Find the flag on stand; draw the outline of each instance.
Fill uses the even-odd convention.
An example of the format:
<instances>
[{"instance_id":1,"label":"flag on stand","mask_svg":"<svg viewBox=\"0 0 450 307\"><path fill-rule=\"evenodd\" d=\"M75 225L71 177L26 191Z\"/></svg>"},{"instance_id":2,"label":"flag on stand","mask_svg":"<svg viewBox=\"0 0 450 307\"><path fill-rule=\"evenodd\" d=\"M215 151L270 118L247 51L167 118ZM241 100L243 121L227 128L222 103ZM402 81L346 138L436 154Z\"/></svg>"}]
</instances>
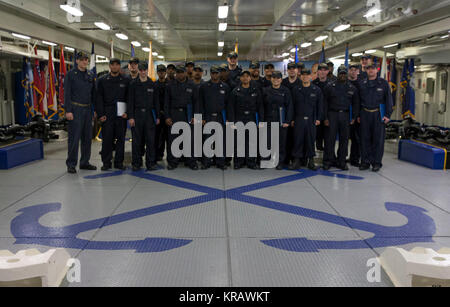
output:
<instances>
[{"instance_id":1,"label":"flag on stand","mask_svg":"<svg viewBox=\"0 0 450 307\"><path fill-rule=\"evenodd\" d=\"M402 106L402 118L410 117L415 118L415 93L412 87L413 76L414 70L414 60L408 61L410 60L406 59L403 67L401 83L402 92L401 96ZM412 64L412 69L411 67Z\"/></svg>"},{"instance_id":2,"label":"flag on stand","mask_svg":"<svg viewBox=\"0 0 450 307\"><path fill-rule=\"evenodd\" d=\"M389 69L388 76L388 81L390 85L393 98L393 103L394 107L396 104L397 84L397 76L396 61L397 60L393 59L389 61L388 66L388 71Z\"/></svg>"},{"instance_id":3,"label":"flag on stand","mask_svg":"<svg viewBox=\"0 0 450 307\"><path fill-rule=\"evenodd\" d=\"M61 48L60 59L59 73L58 88L58 99L59 97L58 112L59 115L62 119L65 115L64 102L64 80L67 73L64 54L64 48L62 44L60 47Z\"/></svg>"},{"instance_id":4,"label":"flag on stand","mask_svg":"<svg viewBox=\"0 0 450 307\"><path fill-rule=\"evenodd\" d=\"M96 67L96 63L95 46L93 42L92 44L92 48L90 61L89 70L94 74L94 78L96 78L97 74Z\"/></svg>"},{"instance_id":5,"label":"flag on stand","mask_svg":"<svg viewBox=\"0 0 450 307\"><path fill-rule=\"evenodd\" d=\"M152 52L153 54L152 45L152 41L150 41L149 44L149 50L150 48L149 55L148 72L148 77L152 79L155 83L156 79L156 71L154 66L153 57Z\"/></svg>"},{"instance_id":6,"label":"flag on stand","mask_svg":"<svg viewBox=\"0 0 450 307\"><path fill-rule=\"evenodd\" d=\"M40 62L38 59L35 59L35 62L33 70L33 93L34 99L35 113L39 113L42 115L44 115L43 105L43 101L45 97L45 77L41 71ZM35 47L35 55L37 55L37 47Z\"/></svg>"},{"instance_id":7,"label":"flag on stand","mask_svg":"<svg viewBox=\"0 0 450 307\"><path fill-rule=\"evenodd\" d=\"M345 60L344 64L347 69L349 68L349 45L347 42L346 47L345 56Z\"/></svg>"},{"instance_id":8,"label":"flag on stand","mask_svg":"<svg viewBox=\"0 0 450 307\"><path fill-rule=\"evenodd\" d=\"M32 89L33 79L33 74L31 64L31 59L24 57L23 60L23 75L24 77L22 81L22 86L24 90L24 103L26 114L26 118L27 122L31 121L35 114L34 110L34 106L33 99L34 97Z\"/></svg>"},{"instance_id":9,"label":"flag on stand","mask_svg":"<svg viewBox=\"0 0 450 307\"><path fill-rule=\"evenodd\" d=\"M325 49L325 41L323 41L322 44L322 49L319 61L319 64L324 63L326 62Z\"/></svg>"},{"instance_id":10,"label":"flag on stand","mask_svg":"<svg viewBox=\"0 0 450 307\"><path fill-rule=\"evenodd\" d=\"M387 53L385 50L384 53L381 65L381 70L380 77L386 80L388 80L387 77Z\"/></svg>"},{"instance_id":11,"label":"flag on stand","mask_svg":"<svg viewBox=\"0 0 450 307\"><path fill-rule=\"evenodd\" d=\"M131 57L135 57L135 48L133 44L131 44Z\"/></svg>"},{"instance_id":12,"label":"flag on stand","mask_svg":"<svg viewBox=\"0 0 450 307\"><path fill-rule=\"evenodd\" d=\"M295 63L297 64L299 62L298 51L298 45L296 45L295 48Z\"/></svg>"},{"instance_id":13,"label":"flag on stand","mask_svg":"<svg viewBox=\"0 0 450 307\"><path fill-rule=\"evenodd\" d=\"M53 47L49 47L49 52L48 75L48 92L47 97L48 115L48 119L52 119L57 120L58 118L58 104L56 92L56 82L54 66L52 52L53 54Z\"/></svg>"}]
</instances>

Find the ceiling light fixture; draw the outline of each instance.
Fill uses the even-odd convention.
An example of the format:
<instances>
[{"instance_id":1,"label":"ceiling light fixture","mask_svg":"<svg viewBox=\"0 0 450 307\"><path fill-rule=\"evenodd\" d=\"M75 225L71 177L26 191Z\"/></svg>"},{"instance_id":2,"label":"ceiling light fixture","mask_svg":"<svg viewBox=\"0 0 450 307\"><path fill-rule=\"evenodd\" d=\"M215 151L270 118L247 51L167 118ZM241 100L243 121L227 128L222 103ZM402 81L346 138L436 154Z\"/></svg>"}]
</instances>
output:
<instances>
[{"instance_id":1,"label":"ceiling light fixture","mask_svg":"<svg viewBox=\"0 0 450 307\"><path fill-rule=\"evenodd\" d=\"M70 14L74 16L79 17L83 16L84 14L81 10L66 3L67 4L61 5L60 4L60 8Z\"/></svg>"},{"instance_id":2,"label":"ceiling light fixture","mask_svg":"<svg viewBox=\"0 0 450 307\"><path fill-rule=\"evenodd\" d=\"M226 19L228 17L228 13L229 9L228 5L223 5L225 6L219 6L218 9L218 18L221 19Z\"/></svg>"},{"instance_id":3,"label":"ceiling light fixture","mask_svg":"<svg viewBox=\"0 0 450 307\"><path fill-rule=\"evenodd\" d=\"M352 56L354 57L358 57L364 54L362 53L353 53Z\"/></svg>"},{"instance_id":4,"label":"ceiling light fixture","mask_svg":"<svg viewBox=\"0 0 450 307\"><path fill-rule=\"evenodd\" d=\"M128 36L122 33L116 33L116 37L117 37L122 40L128 40Z\"/></svg>"},{"instance_id":5,"label":"ceiling light fixture","mask_svg":"<svg viewBox=\"0 0 450 307\"><path fill-rule=\"evenodd\" d=\"M381 9L376 7L372 7L372 8L367 11L367 12L363 17L367 18L375 15L383 11Z\"/></svg>"},{"instance_id":6,"label":"ceiling light fixture","mask_svg":"<svg viewBox=\"0 0 450 307\"><path fill-rule=\"evenodd\" d=\"M290 55L290 53L286 53L288 52L284 53L283 52L282 57L286 57Z\"/></svg>"},{"instance_id":7,"label":"ceiling light fixture","mask_svg":"<svg viewBox=\"0 0 450 307\"><path fill-rule=\"evenodd\" d=\"M107 24L103 22L95 22L94 25L103 30L111 30L111 27Z\"/></svg>"},{"instance_id":8,"label":"ceiling light fixture","mask_svg":"<svg viewBox=\"0 0 450 307\"><path fill-rule=\"evenodd\" d=\"M23 39L28 40L32 39L31 38L31 37L24 35L15 33L11 33L12 35L12 36Z\"/></svg>"},{"instance_id":9,"label":"ceiling light fixture","mask_svg":"<svg viewBox=\"0 0 450 307\"><path fill-rule=\"evenodd\" d=\"M43 43L50 46L56 46L58 45L52 42L44 41L41 42Z\"/></svg>"},{"instance_id":10,"label":"ceiling light fixture","mask_svg":"<svg viewBox=\"0 0 450 307\"><path fill-rule=\"evenodd\" d=\"M340 25L339 25L332 30L335 32L340 32L346 30L352 26L349 24L342 24Z\"/></svg>"},{"instance_id":11,"label":"ceiling light fixture","mask_svg":"<svg viewBox=\"0 0 450 307\"><path fill-rule=\"evenodd\" d=\"M377 52L377 50L366 50L365 53L368 54L372 54Z\"/></svg>"},{"instance_id":12,"label":"ceiling light fixture","mask_svg":"<svg viewBox=\"0 0 450 307\"><path fill-rule=\"evenodd\" d=\"M164 59L164 56L163 55L159 55L158 58L160 59Z\"/></svg>"},{"instance_id":13,"label":"ceiling light fixture","mask_svg":"<svg viewBox=\"0 0 450 307\"><path fill-rule=\"evenodd\" d=\"M217 53L218 57L222 57L223 56L223 52L219 52Z\"/></svg>"},{"instance_id":14,"label":"ceiling light fixture","mask_svg":"<svg viewBox=\"0 0 450 307\"><path fill-rule=\"evenodd\" d=\"M303 48L306 48L312 45L312 43L308 42L306 43L301 44L302 49Z\"/></svg>"},{"instance_id":15,"label":"ceiling light fixture","mask_svg":"<svg viewBox=\"0 0 450 307\"><path fill-rule=\"evenodd\" d=\"M134 41L130 43L132 44L132 45L136 47L141 47L141 43L137 41Z\"/></svg>"},{"instance_id":16,"label":"ceiling light fixture","mask_svg":"<svg viewBox=\"0 0 450 307\"><path fill-rule=\"evenodd\" d=\"M444 39L449 38L449 35L447 35L449 34L445 35L439 38Z\"/></svg>"},{"instance_id":17,"label":"ceiling light fixture","mask_svg":"<svg viewBox=\"0 0 450 307\"><path fill-rule=\"evenodd\" d=\"M223 41L219 41L218 44L219 47L224 47L224 42Z\"/></svg>"},{"instance_id":18,"label":"ceiling light fixture","mask_svg":"<svg viewBox=\"0 0 450 307\"><path fill-rule=\"evenodd\" d=\"M317 37L315 40L316 42L323 41L328 38L328 35L324 35Z\"/></svg>"},{"instance_id":19,"label":"ceiling light fixture","mask_svg":"<svg viewBox=\"0 0 450 307\"><path fill-rule=\"evenodd\" d=\"M219 31L224 32L227 30L227 23L219 23Z\"/></svg>"},{"instance_id":20,"label":"ceiling light fixture","mask_svg":"<svg viewBox=\"0 0 450 307\"><path fill-rule=\"evenodd\" d=\"M76 50L74 48L65 46L65 49L68 51L73 52Z\"/></svg>"},{"instance_id":21,"label":"ceiling light fixture","mask_svg":"<svg viewBox=\"0 0 450 307\"><path fill-rule=\"evenodd\" d=\"M152 52L153 57L154 56L158 56L158 53L156 52ZM148 47L147 49L149 49Z\"/></svg>"},{"instance_id":22,"label":"ceiling light fixture","mask_svg":"<svg viewBox=\"0 0 450 307\"><path fill-rule=\"evenodd\" d=\"M149 51L150 53L150 48L146 47L143 47L142 49L143 51L148 53Z\"/></svg>"},{"instance_id":23,"label":"ceiling light fixture","mask_svg":"<svg viewBox=\"0 0 450 307\"><path fill-rule=\"evenodd\" d=\"M383 47L384 48L389 48L394 47L400 45L397 43L393 43L395 44L390 44Z\"/></svg>"}]
</instances>

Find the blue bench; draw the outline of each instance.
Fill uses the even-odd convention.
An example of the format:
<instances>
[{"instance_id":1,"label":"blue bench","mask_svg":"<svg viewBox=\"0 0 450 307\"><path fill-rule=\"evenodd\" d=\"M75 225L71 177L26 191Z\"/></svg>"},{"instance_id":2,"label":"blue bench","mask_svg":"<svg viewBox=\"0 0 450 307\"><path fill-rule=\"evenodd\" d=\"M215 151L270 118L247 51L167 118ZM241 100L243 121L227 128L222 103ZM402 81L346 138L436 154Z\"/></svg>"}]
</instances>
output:
<instances>
[{"instance_id":1,"label":"blue bench","mask_svg":"<svg viewBox=\"0 0 450 307\"><path fill-rule=\"evenodd\" d=\"M19 141L13 144L4 146L0 146L0 169L10 169L17 166L34 161L44 159L43 143L41 139L26 139L25 140Z\"/></svg>"},{"instance_id":2,"label":"blue bench","mask_svg":"<svg viewBox=\"0 0 450 307\"><path fill-rule=\"evenodd\" d=\"M400 140L399 144L399 148L398 155L399 160L407 161L412 163L434 169L447 170L447 150L443 148L413 140Z\"/></svg>"}]
</instances>

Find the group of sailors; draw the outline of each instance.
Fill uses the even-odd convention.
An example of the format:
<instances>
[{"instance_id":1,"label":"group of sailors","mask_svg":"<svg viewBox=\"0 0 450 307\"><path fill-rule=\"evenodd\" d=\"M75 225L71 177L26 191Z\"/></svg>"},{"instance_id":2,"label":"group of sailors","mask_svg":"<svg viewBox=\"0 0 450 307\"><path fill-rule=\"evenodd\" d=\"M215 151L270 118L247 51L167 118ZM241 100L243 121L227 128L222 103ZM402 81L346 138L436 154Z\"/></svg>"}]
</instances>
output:
<instances>
[{"instance_id":1,"label":"group of sailors","mask_svg":"<svg viewBox=\"0 0 450 307\"><path fill-rule=\"evenodd\" d=\"M279 163L277 169L300 169L303 165L312 170L318 170L315 163L316 149L323 152L323 169L327 170L333 167L348 171L347 158L350 139L351 143L350 164L363 170L371 169L376 172L381 169L384 150L385 126L389 121L393 110L391 90L386 80L379 77L377 68L365 54L359 64L351 64L348 69L341 65L334 77L332 63L315 65L310 70L301 63L289 63L287 67L288 76L284 79L281 71L276 71L273 63L264 65L264 77L260 76L261 67L259 62L251 62L249 70L243 70L238 64L238 54L232 51L227 57L227 64L210 67L210 81L203 81L203 68L190 61L182 65L157 65L158 80L154 82L148 76L148 64L131 57L128 66L129 75L123 75L120 59L111 58L109 67L111 72L95 81L94 76L88 69L89 56L80 52L76 60L77 66L68 73L64 82L66 116L69 121L69 138L67 167L69 173L76 173L79 145L81 141L80 169L93 170L98 169L89 163L91 152L93 105L95 114L102 124L102 171L113 169L124 170L125 137L128 124L132 132L132 171L139 171L144 165L150 171L158 169L157 162L162 160L167 150L167 169L174 170L182 163L194 170L210 168L214 165L224 170L231 166L232 158L223 156L196 158L193 154L179 158L172 153L172 144L179 134L172 133L171 128L176 122L187 122L193 127L195 114L202 114L203 125L209 122L217 122L224 126L228 123L267 123L270 132L272 123L279 123ZM246 151L245 157L234 156L233 167L237 169L245 167L258 170L260 157L254 157L249 154L249 135L245 135ZM339 147L336 153L335 144L339 139Z\"/></svg>"}]
</instances>

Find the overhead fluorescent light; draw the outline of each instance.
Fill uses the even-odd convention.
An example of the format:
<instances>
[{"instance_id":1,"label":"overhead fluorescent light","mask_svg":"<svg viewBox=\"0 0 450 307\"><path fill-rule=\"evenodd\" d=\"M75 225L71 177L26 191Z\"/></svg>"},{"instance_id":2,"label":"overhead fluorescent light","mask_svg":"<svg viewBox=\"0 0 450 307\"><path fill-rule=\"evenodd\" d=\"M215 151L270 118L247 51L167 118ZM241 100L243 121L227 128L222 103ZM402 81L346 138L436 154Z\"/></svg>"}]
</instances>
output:
<instances>
[{"instance_id":1,"label":"overhead fluorescent light","mask_svg":"<svg viewBox=\"0 0 450 307\"><path fill-rule=\"evenodd\" d=\"M217 53L218 57L222 57L223 56L223 52L219 52Z\"/></svg>"},{"instance_id":2,"label":"overhead fluorescent light","mask_svg":"<svg viewBox=\"0 0 450 307\"><path fill-rule=\"evenodd\" d=\"M342 24L338 26L333 29L334 32L340 32L345 30L351 27L351 25L349 24Z\"/></svg>"},{"instance_id":3,"label":"overhead fluorescent light","mask_svg":"<svg viewBox=\"0 0 450 307\"><path fill-rule=\"evenodd\" d=\"M71 6L67 4L63 4L65 5L60 5L60 8L70 14L74 16L79 17L83 16L84 14L81 10L75 7Z\"/></svg>"},{"instance_id":4,"label":"overhead fluorescent light","mask_svg":"<svg viewBox=\"0 0 450 307\"><path fill-rule=\"evenodd\" d=\"M148 53L149 51L150 53L150 48L146 47L143 47L142 49L143 51Z\"/></svg>"},{"instance_id":5,"label":"overhead fluorescent light","mask_svg":"<svg viewBox=\"0 0 450 307\"><path fill-rule=\"evenodd\" d=\"M116 33L116 37L117 37L122 40L128 40L128 36L122 33Z\"/></svg>"},{"instance_id":6,"label":"overhead fluorescent light","mask_svg":"<svg viewBox=\"0 0 450 307\"><path fill-rule=\"evenodd\" d=\"M141 43L137 41L134 41L130 43L132 44L132 45L136 47L141 47Z\"/></svg>"},{"instance_id":7,"label":"overhead fluorescent light","mask_svg":"<svg viewBox=\"0 0 450 307\"><path fill-rule=\"evenodd\" d=\"M283 52L282 57L286 57L290 55L290 53L286 53L288 52L284 53Z\"/></svg>"},{"instance_id":8,"label":"overhead fluorescent light","mask_svg":"<svg viewBox=\"0 0 450 307\"><path fill-rule=\"evenodd\" d=\"M154 56L158 56L158 53L156 52L152 52L153 57ZM147 49L149 49L148 47Z\"/></svg>"},{"instance_id":9,"label":"overhead fluorescent light","mask_svg":"<svg viewBox=\"0 0 450 307\"><path fill-rule=\"evenodd\" d=\"M95 22L94 25L103 30L111 30L111 27L107 24L103 22Z\"/></svg>"},{"instance_id":10,"label":"overhead fluorescent light","mask_svg":"<svg viewBox=\"0 0 450 307\"><path fill-rule=\"evenodd\" d=\"M297 49L295 47L291 49L290 52L293 53L297 51Z\"/></svg>"},{"instance_id":11,"label":"overhead fluorescent light","mask_svg":"<svg viewBox=\"0 0 450 307\"><path fill-rule=\"evenodd\" d=\"M353 53L352 56L354 57L358 57L363 55L363 53Z\"/></svg>"},{"instance_id":12,"label":"overhead fluorescent light","mask_svg":"<svg viewBox=\"0 0 450 307\"><path fill-rule=\"evenodd\" d=\"M328 35L323 35L318 37L314 40L318 42L321 41L322 41L328 38Z\"/></svg>"},{"instance_id":13,"label":"overhead fluorescent light","mask_svg":"<svg viewBox=\"0 0 450 307\"><path fill-rule=\"evenodd\" d=\"M58 45L52 42L44 41L41 42L43 43L50 46L56 46Z\"/></svg>"},{"instance_id":14,"label":"overhead fluorescent light","mask_svg":"<svg viewBox=\"0 0 450 307\"><path fill-rule=\"evenodd\" d=\"M367 18L375 15L383 11L380 8L374 7L370 9L369 9L365 15L363 17Z\"/></svg>"},{"instance_id":15,"label":"overhead fluorescent light","mask_svg":"<svg viewBox=\"0 0 450 307\"><path fill-rule=\"evenodd\" d=\"M224 42L222 41L221 43L219 40L218 45L220 47L224 47Z\"/></svg>"},{"instance_id":16,"label":"overhead fluorescent light","mask_svg":"<svg viewBox=\"0 0 450 307\"><path fill-rule=\"evenodd\" d=\"M330 60L338 59L346 57L344 56L346 55L342 55L338 56L330 58Z\"/></svg>"},{"instance_id":17,"label":"overhead fluorescent light","mask_svg":"<svg viewBox=\"0 0 450 307\"><path fill-rule=\"evenodd\" d=\"M227 23L219 23L219 31L224 32L227 30Z\"/></svg>"},{"instance_id":18,"label":"overhead fluorescent light","mask_svg":"<svg viewBox=\"0 0 450 307\"><path fill-rule=\"evenodd\" d=\"M365 53L367 54L371 54L376 53L377 50L366 50Z\"/></svg>"},{"instance_id":19,"label":"overhead fluorescent light","mask_svg":"<svg viewBox=\"0 0 450 307\"><path fill-rule=\"evenodd\" d=\"M76 50L74 48L65 46L65 49L71 52L74 52Z\"/></svg>"},{"instance_id":20,"label":"overhead fluorescent light","mask_svg":"<svg viewBox=\"0 0 450 307\"><path fill-rule=\"evenodd\" d=\"M445 39L450 37L449 36L448 34L443 36L442 35L441 39Z\"/></svg>"},{"instance_id":21,"label":"overhead fluorescent light","mask_svg":"<svg viewBox=\"0 0 450 307\"><path fill-rule=\"evenodd\" d=\"M226 4L225 6L219 6L218 9L218 18L220 19L224 19L228 17L228 12L229 8Z\"/></svg>"},{"instance_id":22,"label":"overhead fluorescent light","mask_svg":"<svg viewBox=\"0 0 450 307\"><path fill-rule=\"evenodd\" d=\"M384 48L389 48L394 47L400 45L397 43L393 43L395 44L390 44L383 47Z\"/></svg>"},{"instance_id":23,"label":"overhead fluorescent light","mask_svg":"<svg viewBox=\"0 0 450 307\"><path fill-rule=\"evenodd\" d=\"M31 37L24 35L15 33L11 33L12 35L12 36L23 39L28 40L32 39L31 38Z\"/></svg>"},{"instance_id":24,"label":"overhead fluorescent light","mask_svg":"<svg viewBox=\"0 0 450 307\"><path fill-rule=\"evenodd\" d=\"M158 58L160 59L164 59L164 56L163 55L159 55Z\"/></svg>"},{"instance_id":25,"label":"overhead fluorescent light","mask_svg":"<svg viewBox=\"0 0 450 307\"><path fill-rule=\"evenodd\" d=\"M312 43L308 42L306 43L301 44L302 49L303 48L306 48L312 45Z\"/></svg>"}]
</instances>

